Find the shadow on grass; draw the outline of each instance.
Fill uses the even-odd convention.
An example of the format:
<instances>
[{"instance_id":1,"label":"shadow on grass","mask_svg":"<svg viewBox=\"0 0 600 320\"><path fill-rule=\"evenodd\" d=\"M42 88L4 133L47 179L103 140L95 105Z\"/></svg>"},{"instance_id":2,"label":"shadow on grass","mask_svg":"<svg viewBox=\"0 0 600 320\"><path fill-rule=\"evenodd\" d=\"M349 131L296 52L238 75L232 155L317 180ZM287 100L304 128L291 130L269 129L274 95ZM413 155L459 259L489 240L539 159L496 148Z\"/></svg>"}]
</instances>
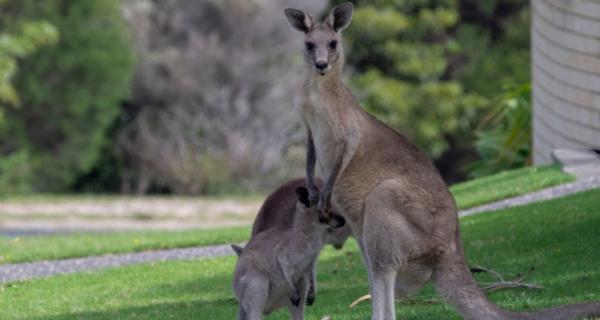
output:
<instances>
[{"instance_id":1,"label":"shadow on grass","mask_svg":"<svg viewBox=\"0 0 600 320\"><path fill-rule=\"evenodd\" d=\"M204 300L199 300L186 302L158 303L142 306L133 306L114 310L100 311L78 312L30 318L28 319L37 320L59 320L66 319L97 320L104 319L108 320L121 319L209 319L213 316L224 319L234 319L237 312L237 304L235 300L231 299L217 299L208 301Z\"/></svg>"},{"instance_id":2,"label":"shadow on grass","mask_svg":"<svg viewBox=\"0 0 600 320\"><path fill-rule=\"evenodd\" d=\"M81 312L70 312L54 315L30 318L27 319L40 320L78 319L86 320L91 319L190 319L235 319L237 312L237 302L234 297L231 287L231 277L228 271L220 270L215 274L211 272L205 274L200 270L201 276L171 282L167 281L162 281L156 285L147 287L134 293L123 303L117 306L107 308L102 306L102 302L95 306L91 306L89 311Z\"/></svg>"}]
</instances>

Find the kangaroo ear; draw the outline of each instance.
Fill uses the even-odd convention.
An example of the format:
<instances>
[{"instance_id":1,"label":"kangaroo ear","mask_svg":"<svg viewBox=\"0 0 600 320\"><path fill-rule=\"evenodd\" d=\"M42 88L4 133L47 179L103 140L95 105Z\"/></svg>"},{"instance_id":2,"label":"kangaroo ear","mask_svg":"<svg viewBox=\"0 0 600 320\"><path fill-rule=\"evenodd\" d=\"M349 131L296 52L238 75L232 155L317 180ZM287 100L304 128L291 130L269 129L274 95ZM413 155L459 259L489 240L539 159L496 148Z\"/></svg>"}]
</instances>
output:
<instances>
[{"instance_id":1,"label":"kangaroo ear","mask_svg":"<svg viewBox=\"0 0 600 320\"><path fill-rule=\"evenodd\" d=\"M239 256L240 256L242 252L243 248L237 245L233 244L231 244L231 247L238 257Z\"/></svg>"},{"instance_id":2,"label":"kangaroo ear","mask_svg":"<svg viewBox=\"0 0 600 320\"><path fill-rule=\"evenodd\" d=\"M302 32L307 33L310 29L313 23L313 19L308 15L303 12L303 11L295 9L288 8L283 11L290 25L295 29Z\"/></svg>"},{"instance_id":3,"label":"kangaroo ear","mask_svg":"<svg viewBox=\"0 0 600 320\"><path fill-rule=\"evenodd\" d=\"M298 201L305 205L307 207L311 206L310 205L309 198L309 193L307 188L303 187L298 187L296 190L296 194Z\"/></svg>"},{"instance_id":4,"label":"kangaroo ear","mask_svg":"<svg viewBox=\"0 0 600 320\"><path fill-rule=\"evenodd\" d=\"M331 26L333 30L337 32L342 30L346 28L350 24L352 16L353 10L353 4L349 2L345 2L335 7L331 10L330 14L327 18L326 22Z\"/></svg>"}]
</instances>

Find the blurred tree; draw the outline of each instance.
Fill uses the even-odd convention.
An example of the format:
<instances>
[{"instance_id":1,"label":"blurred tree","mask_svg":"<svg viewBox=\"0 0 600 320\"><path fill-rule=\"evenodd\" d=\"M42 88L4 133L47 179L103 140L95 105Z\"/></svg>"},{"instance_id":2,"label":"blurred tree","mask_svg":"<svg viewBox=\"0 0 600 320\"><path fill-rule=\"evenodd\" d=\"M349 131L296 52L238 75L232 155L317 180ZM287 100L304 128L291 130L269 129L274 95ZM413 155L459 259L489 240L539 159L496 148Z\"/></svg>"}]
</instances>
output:
<instances>
[{"instance_id":1,"label":"blurred tree","mask_svg":"<svg viewBox=\"0 0 600 320\"><path fill-rule=\"evenodd\" d=\"M452 182L466 177L463 167L476 158L473 148L475 138L474 129L484 112L499 93L504 81L516 81L521 84L528 79L528 49L527 0L496 0L482 1L460 0L419 0L401 1L389 0L369 1L357 0L353 2L356 6L352 24L346 33L348 51L347 60L354 72L350 82L366 109L394 128L410 137L418 146L432 157L448 182ZM333 0L334 5L344 0ZM515 26L509 25L516 21Z\"/></svg>"},{"instance_id":2,"label":"blurred tree","mask_svg":"<svg viewBox=\"0 0 600 320\"><path fill-rule=\"evenodd\" d=\"M460 16L456 1L413 0L409 1L359 1L354 1L357 7L353 17L353 22L347 32L348 62L355 70L351 83L367 110L397 130L407 135L423 150L435 159L439 159L449 148L460 148L468 144L470 131L479 112L486 100L477 94L466 92L460 82L455 79L456 67L465 57L460 45L453 38L451 32L459 22Z\"/></svg>"},{"instance_id":3,"label":"blurred tree","mask_svg":"<svg viewBox=\"0 0 600 320\"><path fill-rule=\"evenodd\" d=\"M494 173L503 170L530 165L531 137L530 76L530 19L529 0L500 0L486 1L460 0L462 22L455 32L455 36L467 54L468 60L458 78L468 92L475 92L486 97L490 101L475 130L477 139L473 142L479 159L470 164L466 168L470 176L475 177Z\"/></svg>"},{"instance_id":4,"label":"blurred tree","mask_svg":"<svg viewBox=\"0 0 600 320\"><path fill-rule=\"evenodd\" d=\"M31 54L39 48L56 42L58 38L58 30L51 24L42 20L30 20L15 13L14 7L17 1L0 0L0 48L0 137L8 134L5 111L9 108L21 108L21 101L17 92L12 83L18 71L18 60ZM19 192L25 192L30 190L31 174L28 164L28 153L24 150L16 150L15 145L5 144L0 144L0 192L4 193Z\"/></svg>"},{"instance_id":5,"label":"blurred tree","mask_svg":"<svg viewBox=\"0 0 600 320\"><path fill-rule=\"evenodd\" d=\"M258 1L236 0L163 1L129 0L126 6L126 15L135 36L135 45L139 56L132 99L127 105L127 125L119 134L118 143L127 168L123 176L123 191L142 193L158 189L191 194L263 189L274 187L285 179L302 173L302 151L295 144L303 145L303 133L294 110L294 98L302 76L301 41L288 26L282 12L285 7L294 3L277 0ZM317 0L302 2L307 11L318 12L322 7Z\"/></svg>"},{"instance_id":6,"label":"blurred tree","mask_svg":"<svg viewBox=\"0 0 600 320\"><path fill-rule=\"evenodd\" d=\"M133 60L128 43L127 29L121 19L119 0L93 0L79 1L57 0L22 0L9 2L9 10L4 13L8 17L17 17L26 21L44 20L57 27L61 37L58 44L41 48L21 61L14 83L21 100L20 107L5 109L6 125L0 136L0 147L4 158L18 155L20 163L28 165L31 172L31 186L35 191L52 192L64 191L72 184L78 175L87 170L96 162L104 140L105 131L118 114L120 102L128 97ZM43 25L37 29L49 28Z\"/></svg>"},{"instance_id":7,"label":"blurred tree","mask_svg":"<svg viewBox=\"0 0 600 320\"><path fill-rule=\"evenodd\" d=\"M7 0L0 0L0 27L3 31L0 34L0 102L4 105L18 106L20 101L16 92L12 85L12 81L17 71L17 59L22 58L32 53L39 47L53 43L58 39L58 33L55 27L46 21L37 21L25 20L21 17L11 15L10 4Z\"/></svg>"},{"instance_id":8,"label":"blurred tree","mask_svg":"<svg viewBox=\"0 0 600 320\"><path fill-rule=\"evenodd\" d=\"M456 41L461 45L467 57L467 61L458 78L467 91L477 93L493 100L499 95L504 95L503 88L518 85L530 81L530 34L529 30L530 20L529 0L502 0L484 1L460 0L460 7L462 20L455 32Z\"/></svg>"}]
</instances>

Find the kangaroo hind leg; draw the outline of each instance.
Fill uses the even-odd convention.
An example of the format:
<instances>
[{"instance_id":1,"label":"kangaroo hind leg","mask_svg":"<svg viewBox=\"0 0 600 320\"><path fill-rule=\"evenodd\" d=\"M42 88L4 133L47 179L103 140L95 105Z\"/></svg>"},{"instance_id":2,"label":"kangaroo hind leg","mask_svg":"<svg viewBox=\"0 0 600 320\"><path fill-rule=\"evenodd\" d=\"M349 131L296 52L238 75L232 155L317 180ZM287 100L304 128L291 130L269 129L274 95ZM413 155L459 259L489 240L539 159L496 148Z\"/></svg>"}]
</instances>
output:
<instances>
[{"instance_id":1,"label":"kangaroo hind leg","mask_svg":"<svg viewBox=\"0 0 600 320\"><path fill-rule=\"evenodd\" d=\"M419 267L414 260L428 252L428 244L427 231L430 221L427 220L429 214L419 209L418 200L414 199L410 188L396 180L387 180L372 190L367 197L365 205L362 240L367 259L370 266L373 316L373 320L386 319L395 319L394 298L397 280L402 284L411 277L429 279L425 271L425 276L418 274ZM419 289L422 285L421 281L411 281L410 286L404 285L400 293L405 295ZM408 272L410 277L406 278L404 272ZM401 276L396 280L399 272ZM417 270L412 270L414 266Z\"/></svg>"},{"instance_id":2,"label":"kangaroo hind leg","mask_svg":"<svg viewBox=\"0 0 600 320\"><path fill-rule=\"evenodd\" d=\"M399 271L396 278L395 287L395 295L396 299L400 299L407 298L419 292L425 284L427 284L431 279L432 273L432 269L421 265L409 264L408 268L404 270Z\"/></svg>"},{"instance_id":3,"label":"kangaroo hind leg","mask_svg":"<svg viewBox=\"0 0 600 320\"><path fill-rule=\"evenodd\" d=\"M310 270L297 282L296 286L300 292L300 296L301 298L298 304L294 304L291 300L288 300L287 303L289 311L293 320L303 320L304 318L305 300L307 296L309 289L311 278L312 270Z\"/></svg>"},{"instance_id":4,"label":"kangaroo hind leg","mask_svg":"<svg viewBox=\"0 0 600 320\"><path fill-rule=\"evenodd\" d=\"M258 320L262 319L266 304L268 300L269 288L269 280L265 277L257 276L249 280L244 291L242 299L240 302L240 312L243 308L243 315L245 320Z\"/></svg>"}]
</instances>

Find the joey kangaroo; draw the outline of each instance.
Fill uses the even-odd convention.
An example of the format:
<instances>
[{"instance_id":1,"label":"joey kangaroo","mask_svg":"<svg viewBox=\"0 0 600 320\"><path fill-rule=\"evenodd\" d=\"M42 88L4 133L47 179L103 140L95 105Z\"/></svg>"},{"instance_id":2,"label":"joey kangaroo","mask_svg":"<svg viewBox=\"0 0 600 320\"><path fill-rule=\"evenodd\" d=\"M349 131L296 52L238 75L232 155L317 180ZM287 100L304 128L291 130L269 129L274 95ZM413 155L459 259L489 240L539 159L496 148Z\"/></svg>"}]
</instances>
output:
<instances>
[{"instance_id":1,"label":"joey kangaroo","mask_svg":"<svg viewBox=\"0 0 600 320\"><path fill-rule=\"evenodd\" d=\"M600 303L586 303L563 306L530 313L513 312L501 309L489 300L475 282L466 263L461 241L455 202L439 174L428 158L404 137L364 111L340 78L344 61L340 32L350 24L353 7L351 3L345 3L334 7L322 23L300 10L287 8L284 12L291 26L304 34L305 47L306 77L299 94L300 110L307 132L307 185L313 199L315 162L327 179L318 203L323 222L330 217L331 202L343 214L359 244L367 268L372 299L372 320L395 319L394 295L402 297L415 293L427 282L432 281L439 293L467 319L570 319L579 317L600 315Z\"/></svg>"},{"instance_id":2,"label":"joey kangaroo","mask_svg":"<svg viewBox=\"0 0 600 320\"><path fill-rule=\"evenodd\" d=\"M267 198L261 207L254 221L251 234L252 236L266 230L274 228L282 230L288 230L292 229L296 213L296 207L297 199L296 190L301 187L305 187L305 179L300 178L288 182L284 184L271 194ZM327 228L325 232L324 239L324 244L331 244L337 249L341 249L347 239L351 234L350 228L345 225L337 228ZM316 264L310 278L310 285L306 301L306 305L312 305L315 299L316 285ZM233 249L239 257L243 248L232 244ZM315 179L316 188L322 187L322 183L320 179Z\"/></svg>"},{"instance_id":3,"label":"joey kangaroo","mask_svg":"<svg viewBox=\"0 0 600 320\"><path fill-rule=\"evenodd\" d=\"M294 214L296 213L295 207L297 200L295 190L300 187L306 187L305 179L302 178L289 181L281 186L269 196L267 198L261 207L257 215L253 224L251 235L255 234L270 228L290 229L293 225ZM325 243L333 245L337 249L341 249L348 238L351 234L349 226L344 226L337 228L328 228L325 235ZM318 178L313 180L318 191L323 185L322 181Z\"/></svg>"},{"instance_id":4,"label":"joey kangaroo","mask_svg":"<svg viewBox=\"0 0 600 320\"><path fill-rule=\"evenodd\" d=\"M304 317L304 301L308 294L310 277L318 256L323 246L326 229L342 227L345 223L344 218L334 213L325 225L321 219L316 205L310 203L308 189L299 186L296 190L297 200L292 229L285 229L271 228L255 234L241 252L235 269L233 286L236 297L239 302L238 320L248 319L252 320L261 319L263 314L267 314L283 306L287 306L293 319L298 320Z\"/></svg>"}]
</instances>

